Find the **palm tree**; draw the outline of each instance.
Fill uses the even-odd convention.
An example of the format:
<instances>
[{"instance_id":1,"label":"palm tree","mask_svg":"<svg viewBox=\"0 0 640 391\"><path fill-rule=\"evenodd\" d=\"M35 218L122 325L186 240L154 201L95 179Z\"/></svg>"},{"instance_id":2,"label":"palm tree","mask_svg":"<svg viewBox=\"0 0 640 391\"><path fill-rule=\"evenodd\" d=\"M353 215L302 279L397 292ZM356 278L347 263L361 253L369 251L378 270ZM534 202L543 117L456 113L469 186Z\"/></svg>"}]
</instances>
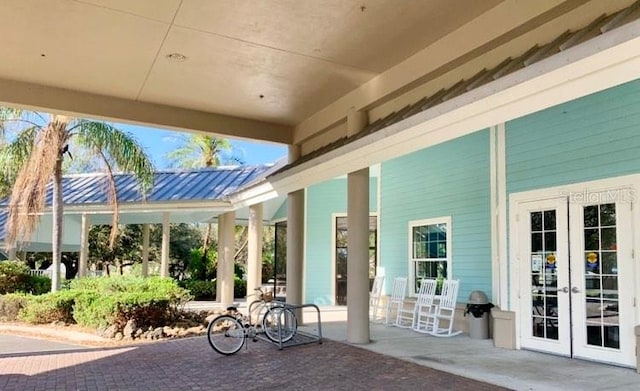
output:
<instances>
[{"instance_id":1,"label":"palm tree","mask_svg":"<svg viewBox=\"0 0 640 391\"><path fill-rule=\"evenodd\" d=\"M182 146L167 154L167 158L170 160L173 167L190 168L216 167L222 164L233 163L241 163L238 158L230 157L225 160L222 159L224 154L230 152L232 148L229 140L209 135L197 134L193 134L184 138Z\"/></svg>"},{"instance_id":2,"label":"palm tree","mask_svg":"<svg viewBox=\"0 0 640 391\"><path fill-rule=\"evenodd\" d=\"M192 168L205 168L216 167L224 163L230 162L239 164L243 163L237 158L231 157L223 161L222 156L225 152L230 152L232 148L229 140L210 135L196 134L192 134L184 139L183 145L169 153L167 157L171 162L173 167ZM208 222L203 238L203 244L202 265L206 265L207 259L207 255L210 245L210 238L212 230L212 224ZM203 273L207 269L203 267ZM204 278L202 275L198 278Z\"/></svg>"},{"instance_id":3,"label":"palm tree","mask_svg":"<svg viewBox=\"0 0 640 391\"><path fill-rule=\"evenodd\" d=\"M118 223L117 192L113 175L114 169L134 174L140 183L142 194L146 193L152 186L154 170L153 165L141 146L131 135L118 129L110 124L60 115L51 115L5 108L0 111L0 129L6 130L15 125L15 138L0 148L0 174L12 187L9 202L5 241L8 246L28 241L37 226L38 216L45 208L48 182L52 181L53 193L52 210L53 216L52 247L54 272L52 276L52 291L57 291L60 286L59 274L61 258L63 210L62 185L63 159L66 152L71 156L69 146L72 139L75 145L89 151L104 164L110 202L114 209L112 225L111 245L116 238Z\"/></svg>"}]
</instances>

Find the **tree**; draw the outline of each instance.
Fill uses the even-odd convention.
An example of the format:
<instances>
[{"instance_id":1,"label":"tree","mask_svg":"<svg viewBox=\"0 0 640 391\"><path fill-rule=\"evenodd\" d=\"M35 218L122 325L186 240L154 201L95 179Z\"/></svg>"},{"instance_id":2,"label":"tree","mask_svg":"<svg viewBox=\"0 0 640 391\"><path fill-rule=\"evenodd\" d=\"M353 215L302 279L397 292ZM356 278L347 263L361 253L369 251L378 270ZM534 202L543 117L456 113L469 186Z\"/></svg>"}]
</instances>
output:
<instances>
[{"instance_id":1,"label":"tree","mask_svg":"<svg viewBox=\"0 0 640 391\"><path fill-rule=\"evenodd\" d=\"M190 168L204 168L217 167L223 162L241 163L240 159L224 155L231 151L231 144L227 139L219 138L211 135L193 134L183 140L184 142L182 146L167 154L167 158L171 161L173 167ZM202 267L197 269L201 272L197 279L205 279L206 265L208 258L208 252L211 246L211 240L212 224L208 223L203 236L202 255L201 259ZM222 159L226 157L226 161Z\"/></svg>"},{"instance_id":2,"label":"tree","mask_svg":"<svg viewBox=\"0 0 640 391\"><path fill-rule=\"evenodd\" d=\"M115 267L119 274L123 274L124 268L128 266L133 266L140 263L142 259L142 225L131 224L120 227L116 241L116 245L110 248L107 244L111 226L93 226L89 233L89 261L99 269L106 270L109 275L111 271L111 267ZM170 273L173 278L183 279L187 272L187 267L191 258L192 249L200 247L202 240L201 231L189 224L170 224ZM150 234L149 260L157 262L161 258L162 224L152 224Z\"/></svg>"},{"instance_id":3,"label":"tree","mask_svg":"<svg viewBox=\"0 0 640 391\"><path fill-rule=\"evenodd\" d=\"M175 168L195 168L216 167L222 164L242 164L241 160L232 156L231 153L232 148L229 140L209 135L197 134L193 134L182 139L183 143L180 147L167 154L167 157L171 163L171 166Z\"/></svg>"},{"instance_id":4,"label":"tree","mask_svg":"<svg viewBox=\"0 0 640 391\"><path fill-rule=\"evenodd\" d=\"M108 187L109 200L114 209L110 244L116 240L118 226L117 192L113 175L114 169L134 174L140 184L140 190L144 195L152 186L154 170L153 165L141 146L131 135L118 129L111 124L54 114L54 115L5 108L0 111L0 122L3 130L7 130L10 125L15 126L15 137L0 149L0 172L4 180L13 184L9 202L5 241L9 245L28 241L36 227L38 222L38 216L45 208L48 185L52 181L53 203L52 258L54 269L52 284L52 291L58 290L60 285L59 272L60 268L63 213L62 191L63 158L67 153L71 156L69 148L72 138L76 146L91 152L94 157L103 163L106 173L105 179Z\"/></svg>"}]
</instances>

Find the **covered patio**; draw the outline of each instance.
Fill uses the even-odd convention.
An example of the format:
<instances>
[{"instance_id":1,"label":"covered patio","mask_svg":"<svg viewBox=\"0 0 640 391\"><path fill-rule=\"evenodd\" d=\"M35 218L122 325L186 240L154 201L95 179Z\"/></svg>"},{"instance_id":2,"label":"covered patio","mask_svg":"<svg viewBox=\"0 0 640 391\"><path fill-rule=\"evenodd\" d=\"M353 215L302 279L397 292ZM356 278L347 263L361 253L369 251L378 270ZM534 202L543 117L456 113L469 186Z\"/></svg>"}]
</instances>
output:
<instances>
[{"instance_id":1,"label":"covered patio","mask_svg":"<svg viewBox=\"0 0 640 391\"><path fill-rule=\"evenodd\" d=\"M530 335L531 302L520 293L531 291L532 273L550 283L536 290L564 302L565 313L535 315L550 324L559 319L569 327L578 310L563 293L587 302L597 293L600 307L614 306L599 290L613 290L594 283L589 290L568 278L569 256L562 268L543 263L569 253L556 250L555 216L564 216L570 196L585 188L604 193L611 188L637 190L637 163L626 148L638 140L627 132L636 127L635 91L640 74L640 3L629 0L553 0L543 1L493 0L463 3L445 0L405 2L379 1L239 2L229 3L167 0L126 3L106 0L78 1L56 0L41 4L15 0L0 4L0 25L10 57L0 65L0 102L9 105L144 125L285 144L289 146L288 165L232 195L216 217L221 228L222 260L229 260L229 233L242 207L249 210L249 220L263 221L262 204L286 196L287 252L287 302L302 305L310 294L311 279L330 266L308 262L314 226L307 223L333 192L324 192L315 205L309 197L316 185L339 178L346 184L346 210L331 210L348 215L347 342L366 344L372 340L368 318L370 213L379 213L382 259L390 274L415 276L418 266L436 259L413 259L411 230L441 224L460 237L442 254L452 266L447 271L462 276L465 293L475 286L486 287L493 303L506 313L515 339L512 348L545 346L548 351L571 356L576 348L568 330L561 345L551 335ZM599 345L616 357L604 361L632 366L633 327L640 321L639 309L624 298L638 297L637 261L631 250L640 240L627 229L620 264L607 268L608 274L630 279L619 306L627 312L623 323L612 326L624 331L622 350ZM553 209L553 224L524 236L529 218ZM618 210L621 224L632 221L633 208L602 197L602 210ZM570 185L564 204L527 209L532 203L556 197ZM610 325L584 318L579 322L601 333L594 339L602 341ZM554 244L531 251L525 242L546 234ZM585 228L584 211L574 207L573 236ZM617 236L593 258L619 254ZM370 167L382 164L381 175L374 188ZM593 235L613 232L614 227L595 225ZM582 266L583 259L574 259L573 268L592 278ZM232 301L226 284L221 300L224 305ZM587 147L595 149L589 159L580 154ZM610 156L625 156L628 160L611 162ZM597 358L596 349L584 354ZM327 238L334 228L326 224ZM615 143L602 142L608 135ZM605 145L615 149L600 152Z\"/></svg>"}]
</instances>

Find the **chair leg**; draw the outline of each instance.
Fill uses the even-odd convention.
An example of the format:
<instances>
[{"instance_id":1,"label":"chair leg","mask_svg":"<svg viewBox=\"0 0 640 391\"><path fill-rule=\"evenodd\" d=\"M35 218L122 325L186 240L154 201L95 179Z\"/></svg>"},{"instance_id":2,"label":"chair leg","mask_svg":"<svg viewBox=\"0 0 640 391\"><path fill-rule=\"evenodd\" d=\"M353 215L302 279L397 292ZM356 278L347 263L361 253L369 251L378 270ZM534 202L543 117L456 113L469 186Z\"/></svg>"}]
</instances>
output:
<instances>
[{"instance_id":1,"label":"chair leg","mask_svg":"<svg viewBox=\"0 0 640 391\"><path fill-rule=\"evenodd\" d=\"M462 333L462 331L453 331L453 326L455 313L453 311L450 316L442 316L441 314L437 314L434 318L434 322L432 331L431 335L438 337L450 337L455 336ZM439 328L440 322L440 317L447 319L449 323L447 328Z\"/></svg>"},{"instance_id":2,"label":"chair leg","mask_svg":"<svg viewBox=\"0 0 640 391\"><path fill-rule=\"evenodd\" d=\"M401 305L397 302L390 301L388 304L385 317L385 324L389 325L390 324L390 320L391 314L395 305L396 311L399 311L400 306Z\"/></svg>"}]
</instances>

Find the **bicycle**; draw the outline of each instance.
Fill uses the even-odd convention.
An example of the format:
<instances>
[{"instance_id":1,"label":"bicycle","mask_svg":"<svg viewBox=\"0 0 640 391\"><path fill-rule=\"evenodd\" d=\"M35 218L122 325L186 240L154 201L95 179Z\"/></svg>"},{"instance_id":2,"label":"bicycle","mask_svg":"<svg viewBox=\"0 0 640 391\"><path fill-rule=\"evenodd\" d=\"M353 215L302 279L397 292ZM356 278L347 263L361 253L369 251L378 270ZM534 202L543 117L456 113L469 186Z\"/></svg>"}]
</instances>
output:
<instances>
[{"instance_id":1,"label":"bicycle","mask_svg":"<svg viewBox=\"0 0 640 391\"><path fill-rule=\"evenodd\" d=\"M228 314L221 315L212 320L207 329L207 335L210 346L217 352L224 355L230 355L239 351L249 337L256 343L259 334L264 334L272 342L280 344L290 341L295 335L297 331L297 320L294 312L283 304L273 302L273 295L269 292L264 292L259 288L255 288L259 293L259 300L252 302L249 306L248 315L244 315L238 311L236 307L228 307ZM260 315L266 308L261 324L252 322L252 313L258 313L254 318L259 321Z\"/></svg>"}]
</instances>

